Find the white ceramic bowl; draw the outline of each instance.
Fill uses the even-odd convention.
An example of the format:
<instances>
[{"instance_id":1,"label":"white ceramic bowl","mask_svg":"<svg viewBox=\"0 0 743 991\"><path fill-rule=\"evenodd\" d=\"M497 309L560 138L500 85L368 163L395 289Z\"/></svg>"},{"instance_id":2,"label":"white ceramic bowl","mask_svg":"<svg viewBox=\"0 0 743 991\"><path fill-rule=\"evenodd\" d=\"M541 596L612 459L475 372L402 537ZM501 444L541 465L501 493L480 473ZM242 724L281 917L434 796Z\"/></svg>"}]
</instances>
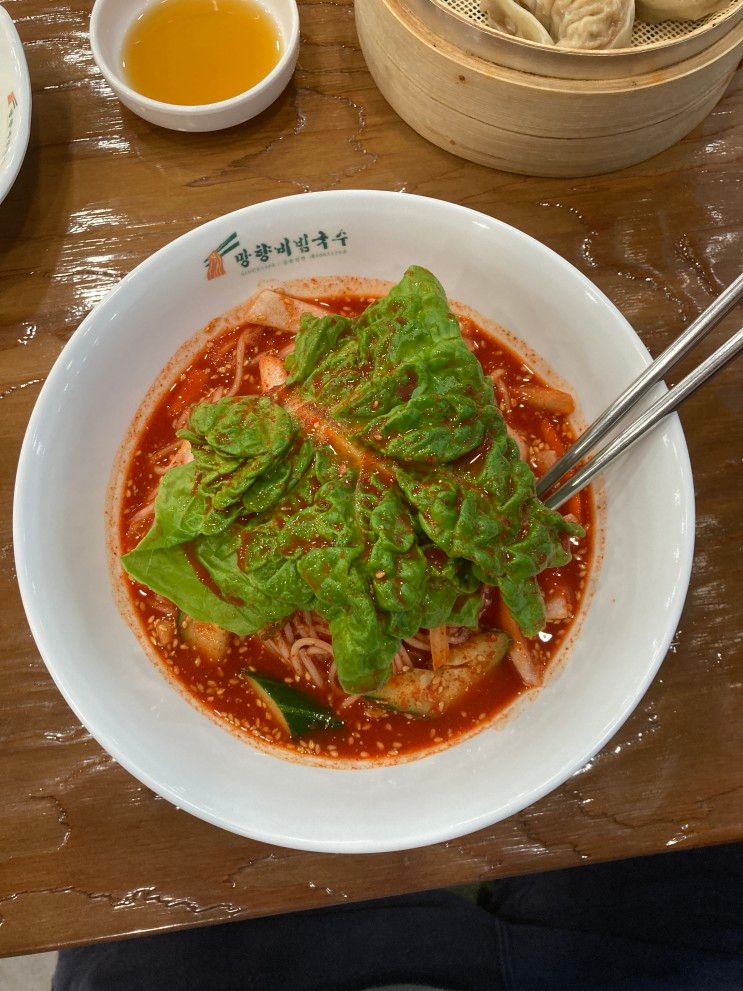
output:
<instances>
[{"instance_id":1,"label":"white ceramic bowl","mask_svg":"<svg viewBox=\"0 0 743 991\"><path fill-rule=\"evenodd\" d=\"M30 132L31 110L31 91L28 70L22 45L12 20L6 9L0 6L0 204L5 197L16 179L26 153Z\"/></svg>"},{"instance_id":2,"label":"white ceramic bowl","mask_svg":"<svg viewBox=\"0 0 743 991\"><path fill-rule=\"evenodd\" d=\"M490 217L433 199L380 191L335 191L289 197L252 206L213 221L179 238L140 265L87 317L66 346L42 389L22 448L15 495L14 532L18 579L32 632L53 678L82 723L121 764L163 797L214 824L254 838L296 848L342 852L380 851L415 847L465 834L517 812L563 782L607 741L635 707L659 667L677 625L689 579L694 523L692 478L682 430L674 417L605 474L605 550L590 606L573 648L541 689L515 706L507 717L463 743L423 759L396 766L355 771L298 765L262 752L218 726L188 702L147 657L116 607L108 572L104 518L109 473L122 437L148 388L177 347L209 321L249 295L261 280L347 273L394 280L414 261L439 275L450 295L511 328L577 389L585 417L591 419L649 362L647 351L615 307L578 271L538 242ZM255 260L253 247L321 232L330 236L327 249L314 242L309 253ZM243 269L233 251L225 257L225 275L208 282L204 258L232 235L252 255Z\"/></svg>"},{"instance_id":3,"label":"white ceramic bowl","mask_svg":"<svg viewBox=\"0 0 743 991\"><path fill-rule=\"evenodd\" d=\"M151 99L140 94L126 83L121 73L121 51L128 30L139 13L159 0L96 0L90 19L90 39L93 56L100 70L122 103L133 112L151 123L174 130L193 132L213 131L238 125L258 115L277 99L288 83L294 71L299 50L299 17L295 0L257 0L278 25L282 41L282 56L270 74L249 90L227 100L196 106L177 105Z\"/></svg>"}]
</instances>

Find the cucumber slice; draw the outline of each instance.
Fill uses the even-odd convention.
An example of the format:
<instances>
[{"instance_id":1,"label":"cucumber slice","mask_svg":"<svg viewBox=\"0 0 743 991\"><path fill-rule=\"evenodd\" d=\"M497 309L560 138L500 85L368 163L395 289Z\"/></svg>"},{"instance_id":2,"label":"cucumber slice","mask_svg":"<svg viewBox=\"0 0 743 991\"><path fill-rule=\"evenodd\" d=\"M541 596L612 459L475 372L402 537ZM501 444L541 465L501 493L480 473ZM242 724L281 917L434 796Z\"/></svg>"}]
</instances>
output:
<instances>
[{"instance_id":1,"label":"cucumber slice","mask_svg":"<svg viewBox=\"0 0 743 991\"><path fill-rule=\"evenodd\" d=\"M242 676L251 686L280 727L292 738L302 735L314 728L325 729L339 729L345 725L332 710L320 705L310 698L281 682L243 672Z\"/></svg>"},{"instance_id":2,"label":"cucumber slice","mask_svg":"<svg viewBox=\"0 0 743 991\"><path fill-rule=\"evenodd\" d=\"M476 635L451 651L449 664L435 671L416 669L392 676L382 688L366 696L393 710L423 717L438 716L461 700L468 691L503 659L510 645L510 638L500 630Z\"/></svg>"},{"instance_id":3,"label":"cucumber slice","mask_svg":"<svg viewBox=\"0 0 743 991\"><path fill-rule=\"evenodd\" d=\"M229 632L213 624L195 620L179 610L177 618L177 627L181 640L212 661L217 662L225 657L229 648L230 636Z\"/></svg>"}]
</instances>

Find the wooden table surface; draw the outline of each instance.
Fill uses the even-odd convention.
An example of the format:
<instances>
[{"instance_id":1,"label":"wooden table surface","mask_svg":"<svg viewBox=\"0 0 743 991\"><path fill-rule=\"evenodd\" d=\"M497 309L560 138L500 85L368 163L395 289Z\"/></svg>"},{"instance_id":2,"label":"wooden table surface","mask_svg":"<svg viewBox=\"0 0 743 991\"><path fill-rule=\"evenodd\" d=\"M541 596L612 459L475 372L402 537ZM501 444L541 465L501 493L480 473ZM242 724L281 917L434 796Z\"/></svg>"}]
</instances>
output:
<instances>
[{"instance_id":1,"label":"wooden table surface","mask_svg":"<svg viewBox=\"0 0 743 991\"><path fill-rule=\"evenodd\" d=\"M294 82L274 106L251 124L213 135L180 135L152 127L122 108L94 66L87 42L90 0L8 0L29 60L34 100L31 145L21 176L0 210L0 589L0 955L301 908L738 839L743 832L743 739L740 716L743 577L740 564L741 408L742 363L730 367L681 413L694 467L697 498L697 548L689 597L670 655L639 708L604 751L557 791L517 816L467 838L412 852L367 856L317 855L273 848L222 832L168 805L123 771L80 726L46 674L26 624L15 581L11 532L12 487L20 444L36 395L60 350L83 317L124 275L156 249L196 225L243 205L306 190L370 187L419 193L465 204L517 226L547 243L594 280L630 320L655 354L736 275L741 261L741 127L741 90L734 85L707 121L680 144L648 163L609 177L559 181L518 177L468 164L424 142L389 110L367 72L355 32L351 2L301 2L302 48ZM733 315L713 337L718 342L736 323Z\"/></svg>"}]
</instances>

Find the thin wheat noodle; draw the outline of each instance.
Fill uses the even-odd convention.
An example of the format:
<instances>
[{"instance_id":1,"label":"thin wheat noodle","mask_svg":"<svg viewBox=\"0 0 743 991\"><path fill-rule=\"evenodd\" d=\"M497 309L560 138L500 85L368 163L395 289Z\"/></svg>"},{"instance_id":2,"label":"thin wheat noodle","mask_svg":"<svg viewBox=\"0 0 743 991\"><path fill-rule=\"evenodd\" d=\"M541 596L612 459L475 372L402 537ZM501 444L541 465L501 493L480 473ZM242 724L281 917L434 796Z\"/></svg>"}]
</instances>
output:
<instances>
[{"instance_id":1,"label":"thin wheat noodle","mask_svg":"<svg viewBox=\"0 0 743 991\"><path fill-rule=\"evenodd\" d=\"M295 640L291 648L291 654L297 654L304 650L311 649L318 651L324 654L328 654L333 655L333 649L331 645L325 641L318 638L304 637L299 639Z\"/></svg>"},{"instance_id":2,"label":"thin wheat noodle","mask_svg":"<svg viewBox=\"0 0 743 991\"><path fill-rule=\"evenodd\" d=\"M306 611L305 610L302 614L312 637L317 637L317 631L315 626L314 617L313 613Z\"/></svg>"},{"instance_id":3,"label":"thin wheat noodle","mask_svg":"<svg viewBox=\"0 0 743 991\"><path fill-rule=\"evenodd\" d=\"M430 642L423 639L417 636L412 637L405 637L402 642L415 649L427 652L431 651Z\"/></svg>"},{"instance_id":4,"label":"thin wheat noodle","mask_svg":"<svg viewBox=\"0 0 743 991\"><path fill-rule=\"evenodd\" d=\"M264 642L267 647L280 657L286 660L290 660L290 650L284 639L282 634L275 635L277 636L265 638Z\"/></svg>"},{"instance_id":5,"label":"thin wheat noodle","mask_svg":"<svg viewBox=\"0 0 743 991\"><path fill-rule=\"evenodd\" d=\"M325 683L320 674L312 659L305 653L302 659L305 668L312 680L319 689L325 687Z\"/></svg>"},{"instance_id":6,"label":"thin wheat noodle","mask_svg":"<svg viewBox=\"0 0 743 991\"><path fill-rule=\"evenodd\" d=\"M413 668L414 665L404 645L402 644L393 659L392 664L393 671L397 674L404 672Z\"/></svg>"}]
</instances>

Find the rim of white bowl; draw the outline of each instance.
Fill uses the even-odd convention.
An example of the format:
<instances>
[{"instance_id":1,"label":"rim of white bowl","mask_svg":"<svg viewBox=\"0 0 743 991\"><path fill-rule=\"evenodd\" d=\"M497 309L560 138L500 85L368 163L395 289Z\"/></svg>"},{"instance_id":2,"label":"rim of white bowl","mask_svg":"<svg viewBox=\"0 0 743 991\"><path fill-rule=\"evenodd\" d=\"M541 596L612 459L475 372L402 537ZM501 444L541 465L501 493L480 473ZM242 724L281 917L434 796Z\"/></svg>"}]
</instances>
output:
<instances>
[{"instance_id":1,"label":"rim of white bowl","mask_svg":"<svg viewBox=\"0 0 743 991\"><path fill-rule=\"evenodd\" d=\"M525 803L520 795L500 805L496 812L486 811L452 827L441 827L425 830L405 840L305 839L296 835L246 827L197 804L127 755L108 734L104 719L80 710L61 673L54 667L54 645L45 635L33 612L32 587L19 552L29 520L25 516L23 493L32 480L33 441L38 421L44 416L46 404L54 394L58 380L63 380L70 355L84 350L99 310L116 299L141 272L158 267L161 256L192 240L208 227L223 229L225 221L232 222L247 211L261 206L270 210L271 200L238 209L204 223L176 238L140 263L86 316L61 351L38 395L22 444L14 490L13 537L19 588L30 629L49 673L74 714L97 741L129 773L172 804L217 827L268 844L312 852L351 853L380 853L414 849L455 839L504 820L530 806L561 785L600 751L640 703L667 653L677 627L689 585L694 548L695 502L691 466L684 434L676 413L666 419L667 428L672 431L681 477L681 554L678 566L679 579L665 603L661 635L650 648L646 672L600 734L535 787ZM651 361L650 353L620 311L596 285L559 254L519 229L473 209L431 197L390 191L362 190L305 192L280 199L294 202L332 198L421 201L509 231L516 238L551 256L554 262L582 284L587 293L607 307L615 315L617 330L645 365Z\"/></svg>"},{"instance_id":2,"label":"rim of white bowl","mask_svg":"<svg viewBox=\"0 0 743 991\"><path fill-rule=\"evenodd\" d=\"M23 108L20 115L20 122L9 148L9 152L0 162L0 204L12 187L19 173L25 157L30 137L30 129L32 110L32 97L29 72L22 43L12 18L6 9L0 5L0 36L4 35L8 42L11 56L14 62L21 89L19 107Z\"/></svg>"},{"instance_id":3,"label":"rim of white bowl","mask_svg":"<svg viewBox=\"0 0 743 991\"><path fill-rule=\"evenodd\" d=\"M165 112L179 116L201 116L236 107L262 94L279 77L296 55L300 32L298 8L296 0L290 0L290 24L288 37L284 38L284 32L275 15L270 8L270 0L254 0L272 19L281 32L285 50L270 73L252 87L224 100L205 104L175 104L147 97L127 84L119 73L114 70L103 55L99 42L99 21L104 4L112 0L96 0L91 13L89 30L91 50L96 64L113 89L135 102L154 111Z\"/></svg>"}]
</instances>

